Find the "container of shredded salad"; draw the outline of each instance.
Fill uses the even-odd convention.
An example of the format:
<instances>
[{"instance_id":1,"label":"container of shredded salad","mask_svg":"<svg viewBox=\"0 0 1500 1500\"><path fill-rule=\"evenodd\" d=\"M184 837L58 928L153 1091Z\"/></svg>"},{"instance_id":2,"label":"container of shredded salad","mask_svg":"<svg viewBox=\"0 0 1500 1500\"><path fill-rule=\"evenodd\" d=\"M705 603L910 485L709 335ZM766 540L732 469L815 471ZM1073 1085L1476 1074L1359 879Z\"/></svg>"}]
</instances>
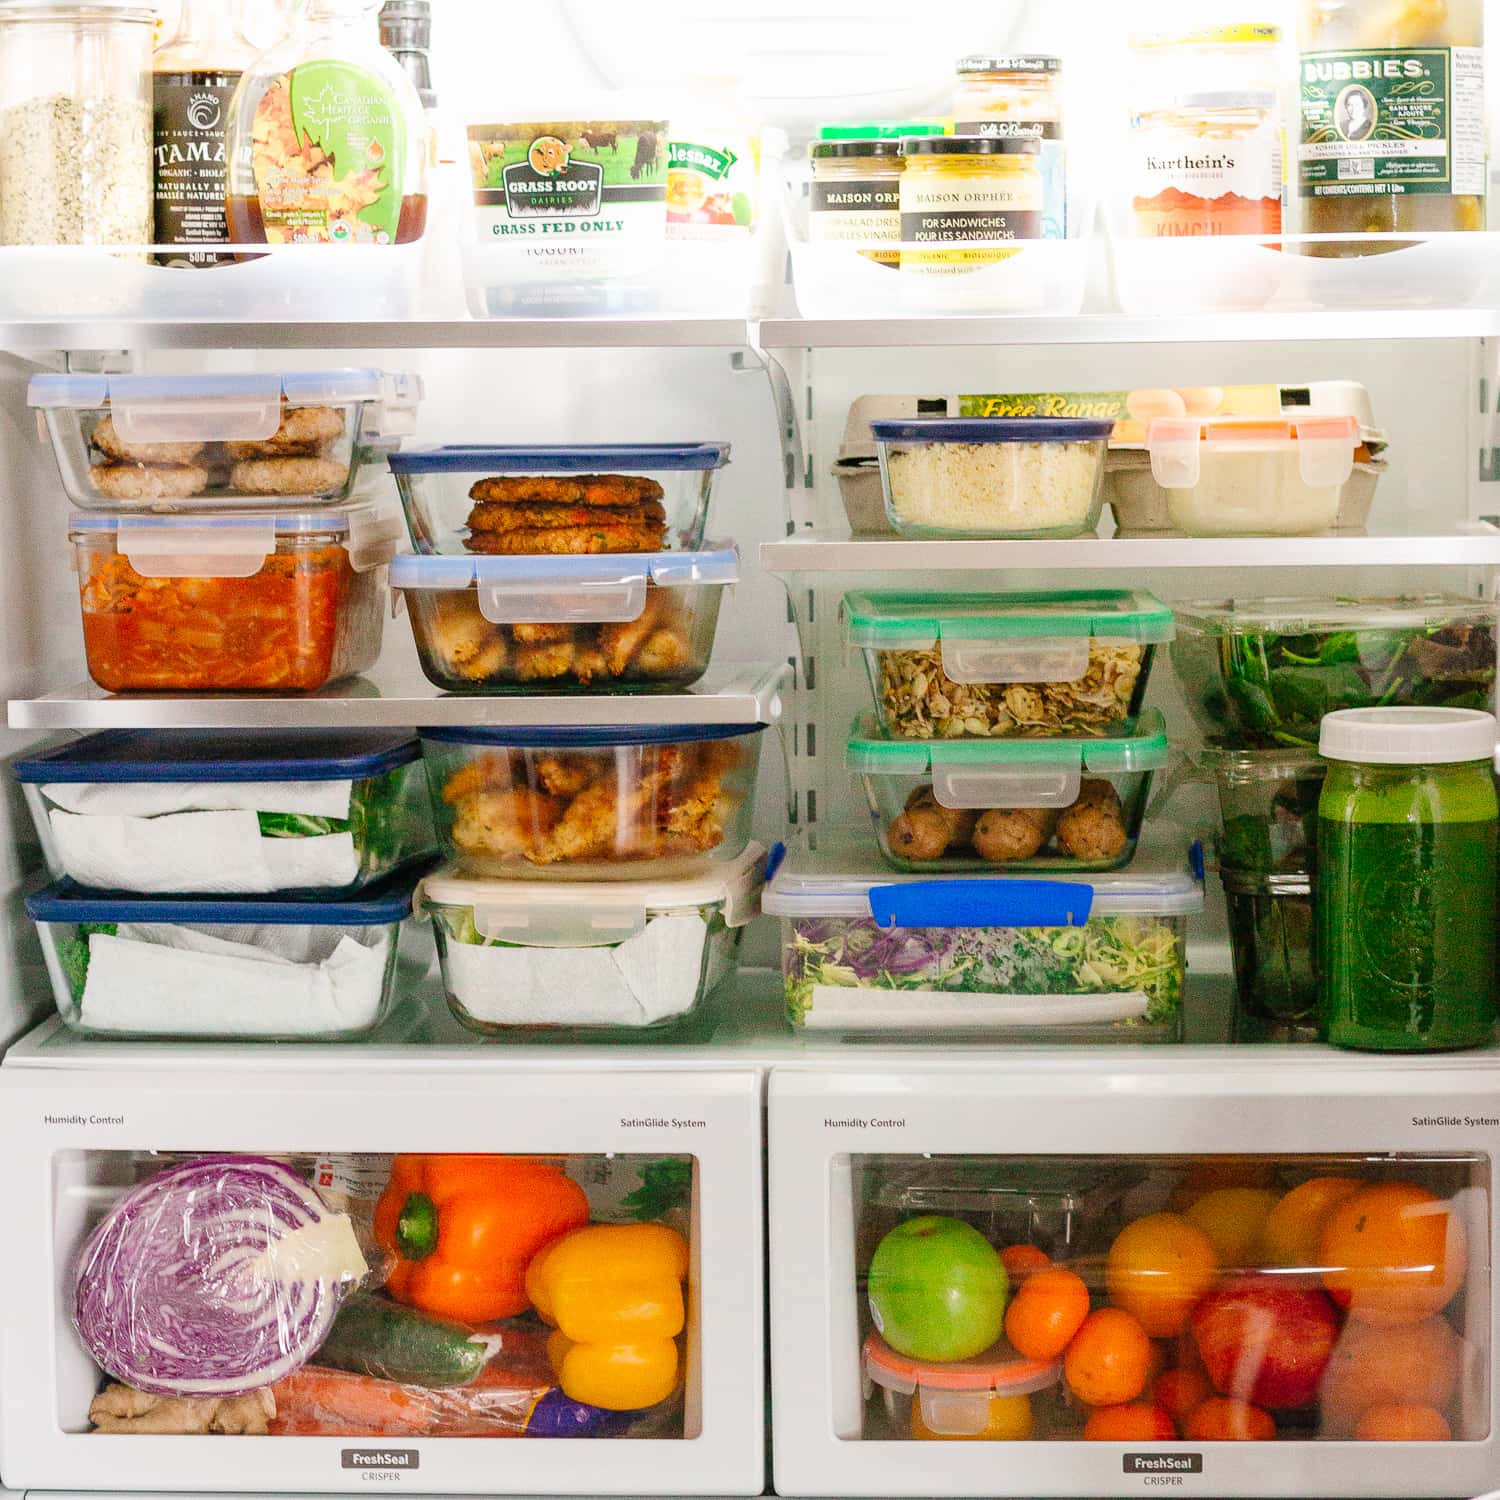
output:
<instances>
[{"instance_id":1,"label":"container of shredded salad","mask_svg":"<svg viewBox=\"0 0 1500 1500\"><path fill-rule=\"evenodd\" d=\"M247 691L310 692L371 667L380 653L387 592L387 571L401 529L393 517L369 507L343 513L164 517L73 516L70 527L79 581L85 647L90 676L110 692Z\"/></svg>"}]
</instances>

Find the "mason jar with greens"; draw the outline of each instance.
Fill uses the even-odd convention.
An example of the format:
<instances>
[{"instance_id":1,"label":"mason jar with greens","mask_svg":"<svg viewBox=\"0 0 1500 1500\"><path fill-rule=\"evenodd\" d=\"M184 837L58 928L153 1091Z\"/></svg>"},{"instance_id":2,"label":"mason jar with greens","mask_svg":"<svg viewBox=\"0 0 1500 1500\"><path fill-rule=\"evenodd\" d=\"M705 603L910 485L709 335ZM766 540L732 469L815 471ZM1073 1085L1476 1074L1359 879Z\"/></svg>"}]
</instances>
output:
<instances>
[{"instance_id":1,"label":"mason jar with greens","mask_svg":"<svg viewBox=\"0 0 1500 1500\"><path fill-rule=\"evenodd\" d=\"M1330 765L1319 805L1316 904L1320 1030L1335 1045L1379 1051L1431 1051L1487 1045L1496 1021L1497 800L1494 776L1496 718L1488 713L1459 709L1395 707L1337 711L1322 720L1320 752Z\"/></svg>"}]
</instances>

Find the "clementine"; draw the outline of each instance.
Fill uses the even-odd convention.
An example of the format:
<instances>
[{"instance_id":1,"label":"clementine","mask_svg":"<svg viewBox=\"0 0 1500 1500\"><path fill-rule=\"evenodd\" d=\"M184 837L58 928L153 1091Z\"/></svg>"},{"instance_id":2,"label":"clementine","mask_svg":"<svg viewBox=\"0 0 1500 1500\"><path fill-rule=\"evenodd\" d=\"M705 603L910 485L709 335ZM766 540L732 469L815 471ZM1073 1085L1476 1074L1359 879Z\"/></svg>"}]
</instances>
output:
<instances>
[{"instance_id":1,"label":"clementine","mask_svg":"<svg viewBox=\"0 0 1500 1500\"><path fill-rule=\"evenodd\" d=\"M1114 1240L1106 1261L1106 1283L1113 1303L1135 1316L1150 1337L1167 1337L1183 1332L1195 1304L1214 1281L1218 1263L1212 1241L1199 1227L1180 1214L1160 1213L1140 1218L1125 1226Z\"/></svg>"},{"instance_id":2,"label":"clementine","mask_svg":"<svg viewBox=\"0 0 1500 1500\"><path fill-rule=\"evenodd\" d=\"M1150 1388L1151 1398L1156 1405L1167 1411L1177 1424L1184 1424L1193 1411L1215 1393L1203 1369L1190 1367L1180 1367L1161 1373Z\"/></svg>"},{"instance_id":3,"label":"clementine","mask_svg":"<svg viewBox=\"0 0 1500 1500\"><path fill-rule=\"evenodd\" d=\"M1138 1442L1172 1441L1176 1436L1176 1428L1170 1415L1160 1407L1146 1403L1133 1403L1098 1408L1091 1413L1083 1430L1083 1439L1095 1441Z\"/></svg>"},{"instance_id":4,"label":"clementine","mask_svg":"<svg viewBox=\"0 0 1500 1500\"><path fill-rule=\"evenodd\" d=\"M1000 1251L1000 1259L1013 1288L1032 1272L1048 1268L1052 1263L1046 1253L1031 1245L1021 1244L1009 1246Z\"/></svg>"},{"instance_id":5,"label":"clementine","mask_svg":"<svg viewBox=\"0 0 1500 1500\"><path fill-rule=\"evenodd\" d=\"M1262 1409L1241 1400L1225 1397L1213 1397L1201 1404L1189 1417L1184 1432L1186 1438L1193 1441L1266 1441L1276 1438L1276 1427L1273 1418Z\"/></svg>"},{"instance_id":6,"label":"clementine","mask_svg":"<svg viewBox=\"0 0 1500 1500\"><path fill-rule=\"evenodd\" d=\"M1309 1268L1318 1264L1318 1250L1324 1226L1330 1214L1344 1200L1363 1190L1368 1184L1356 1179L1332 1177L1312 1178L1290 1190L1272 1208L1263 1225L1260 1248L1265 1265Z\"/></svg>"},{"instance_id":7,"label":"clementine","mask_svg":"<svg viewBox=\"0 0 1500 1500\"><path fill-rule=\"evenodd\" d=\"M1031 1360L1054 1360L1062 1354L1089 1314L1090 1294L1083 1280L1071 1271L1054 1266L1026 1275L1005 1314L1005 1333L1015 1350Z\"/></svg>"},{"instance_id":8,"label":"clementine","mask_svg":"<svg viewBox=\"0 0 1500 1500\"><path fill-rule=\"evenodd\" d=\"M1135 1316L1116 1308L1105 1308L1090 1313L1070 1342L1063 1360L1066 1383L1078 1400L1089 1406L1113 1406L1135 1401L1147 1384L1153 1345Z\"/></svg>"}]
</instances>

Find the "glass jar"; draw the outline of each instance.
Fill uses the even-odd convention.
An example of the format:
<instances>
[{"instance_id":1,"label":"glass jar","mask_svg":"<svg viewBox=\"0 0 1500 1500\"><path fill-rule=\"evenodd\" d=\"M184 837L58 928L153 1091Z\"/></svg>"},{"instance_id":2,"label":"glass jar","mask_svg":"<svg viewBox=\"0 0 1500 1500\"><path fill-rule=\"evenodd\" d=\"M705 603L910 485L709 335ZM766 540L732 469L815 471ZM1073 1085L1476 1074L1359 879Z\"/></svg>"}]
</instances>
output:
<instances>
[{"instance_id":1,"label":"glass jar","mask_svg":"<svg viewBox=\"0 0 1500 1500\"><path fill-rule=\"evenodd\" d=\"M1493 768L1496 732L1495 716L1466 709L1378 708L1334 712L1322 720L1320 752L1331 763L1320 801L1315 904L1320 1029L1334 1045L1382 1051L1425 1051L1488 1045L1496 1018L1496 914L1497 801Z\"/></svg>"},{"instance_id":2,"label":"glass jar","mask_svg":"<svg viewBox=\"0 0 1500 1500\"><path fill-rule=\"evenodd\" d=\"M1002 262L1018 252L1011 242L1041 239L1044 193L1039 156L1040 144L1035 138L1015 136L906 138L902 144L904 163L899 186L903 272L944 275L962 274ZM943 249L916 251L910 245L943 245Z\"/></svg>"},{"instance_id":3,"label":"glass jar","mask_svg":"<svg viewBox=\"0 0 1500 1500\"><path fill-rule=\"evenodd\" d=\"M428 141L426 121L415 85L397 60L377 43L373 14L377 0L308 0L306 18L291 36L258 58L240 81L229 110L229 227L234 243L391 245L420 239L426 228Z\"/></svg>"},{"instance_id":4,"label":"glass jar","mask_svg":"<svg viewBox=\"0 0 1500 1500\"><path fill-rule=\"evenodd\" d=\"M814 141L809 148L812 176L807 235L812 243L889 241L895 248L901 238L900 180L904 164L900 140L883 138ZM899 248L888 251L863 249L858 253L878 264L894 267L900 264Z\"/></svg>"},{"instance_id":5,"label":"glass jar","mask_svg":"<svg viewBox=\"0 0 1500 1500\"><path fill-rule=\"evenodd\" d=\"M150 6L97 0L62 4L52 0L4 0L0 5L0 245L146 245L152 241L153 203L151 65L155 13Z\"/></svg>"},{"instance_id":6,"label":"glass jar","mask_svg":"<svg viewBox=\"0 0 1500 1500\"><path fill-rule=\"evenodd\" d=\"M1393 4L1386 0L1302 0L1300 31L1301 118L1298 184L1304 232L1312 234L1471 231L1485 229L1486 145L1483 0ZM1312 253L1337 256L1368 253L1368 247L1355 243L1312 246ZM1374 142L1421 140L1421 151L1382 152Z\"/></svg>"},{"instance_id":7,"label":"glass jar","mask_svg":"<svg viewBox=\"0 0 1500 1500\"><path fill-rule=\"evenodd\" d=\"M1007 56L972 56L961 59L957 66L958 80L953 107L956 135L1025 135L1039 141L1044 203L1043 239L1066 238L1067 215L1060 58L1048 55L1011 55Z\"/></svg>"}]
</instances>

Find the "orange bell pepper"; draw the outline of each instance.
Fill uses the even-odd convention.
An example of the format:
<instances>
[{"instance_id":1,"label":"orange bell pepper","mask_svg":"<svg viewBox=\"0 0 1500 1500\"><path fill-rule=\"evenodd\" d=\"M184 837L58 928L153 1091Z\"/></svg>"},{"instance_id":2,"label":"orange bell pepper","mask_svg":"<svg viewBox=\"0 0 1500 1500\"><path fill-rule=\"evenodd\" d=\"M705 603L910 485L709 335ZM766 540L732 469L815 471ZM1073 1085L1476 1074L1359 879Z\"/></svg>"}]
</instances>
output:
<instances>
[{"instance_id":1,"label":"orange bell pepper","mask_svg":"<svg viewBox=\"0 0 1500 1500\"><path fill-rule=\"evenodd\" d=\"M519 1315L531 1306L524 1281L528 1262L545 1244L587 1223L590 1205L582 1189L553 1165L529 1158L459 1154L395 1156L389 1182L377 1205L373 1227L377 1244L396 1258L385 1288L396 1300L446 1318L475 1323Z\"/></svg>"},{"instance_id":2,"label":"orange bell pepper","mask_svg":"<svg viewBox=\"0 0 1500 1500\"><path fill-rule=\"evenodd\" d=\"M675 1339L686 1323L683 1284L689 1265L688 1245L681 1235L664 1224L592 1225L559 1237L532 1260L526 1276L526 1292L540 1316L556 1328L547 1349L563 1392L571 1399L610 1410L639 1410L667 1399L677 1384L678 1351Z\"/></svg>"}]
</instances>

